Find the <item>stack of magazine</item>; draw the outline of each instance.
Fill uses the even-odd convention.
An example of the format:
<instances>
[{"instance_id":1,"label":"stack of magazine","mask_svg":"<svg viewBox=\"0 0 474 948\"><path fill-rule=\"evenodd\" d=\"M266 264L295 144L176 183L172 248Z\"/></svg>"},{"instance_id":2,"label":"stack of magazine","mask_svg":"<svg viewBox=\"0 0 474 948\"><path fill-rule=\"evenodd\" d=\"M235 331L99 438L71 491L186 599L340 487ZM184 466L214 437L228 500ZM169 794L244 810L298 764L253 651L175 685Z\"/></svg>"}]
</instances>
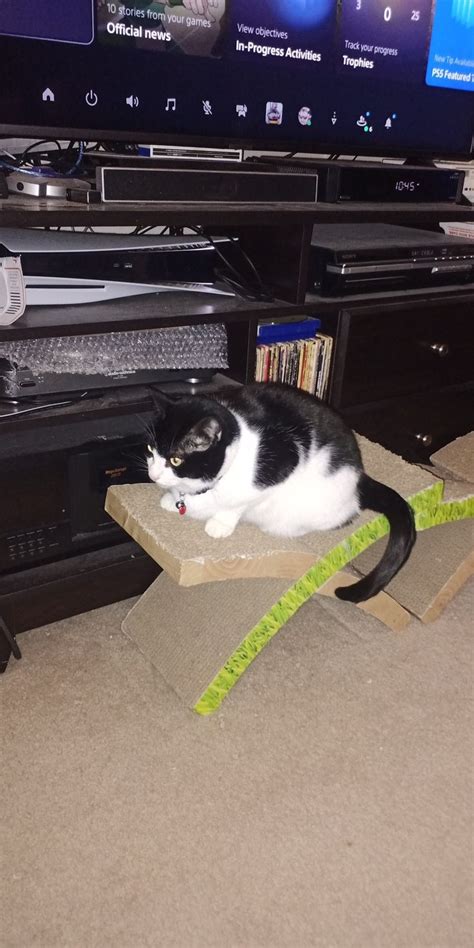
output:
<instances>
[{"instance_id":1,"label":"stack of magazine","mask_svg":"<svg viewBox=\"0 0 474 948\"><path fill-rule=\"evenodd\" d=\"M321 398L325 398L328 390L333 344L333 338L319 331L321 323L319 319L307 319L296 322L260 325L258 330L255 381L267 382L272 381L288 384L316 395Z\"/></svg>"}]
</instances>

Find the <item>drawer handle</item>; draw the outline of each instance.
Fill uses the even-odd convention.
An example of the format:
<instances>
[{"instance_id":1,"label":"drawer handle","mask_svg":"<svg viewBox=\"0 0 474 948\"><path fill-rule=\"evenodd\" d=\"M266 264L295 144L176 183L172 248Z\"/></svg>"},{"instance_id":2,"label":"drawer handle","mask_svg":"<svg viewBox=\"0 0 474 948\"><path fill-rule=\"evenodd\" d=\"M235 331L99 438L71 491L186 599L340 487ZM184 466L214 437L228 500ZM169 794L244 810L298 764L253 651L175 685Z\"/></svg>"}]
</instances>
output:
<instances>
[{"instance_id":1,"label":"drawer handle","mask_svg":"<svg viewBox=\"0 0 474 948\"><path fill-rule=\"evenodd\" d=\"M435 342L425 344L429 351L441 358L446 358L450 353L450 348L449 343Z\"/></svg>"},{"instance_id":2,"label":"drawer handle","mask_svg":"<svg viewBox=\"0 0 474 948\"><path fill-rule=\"evenodd\" d=\"M425 447L431 446L433 439L433 435L429 433L416 433L415 438L417 442Z\"/></svg>"}]
</instances>

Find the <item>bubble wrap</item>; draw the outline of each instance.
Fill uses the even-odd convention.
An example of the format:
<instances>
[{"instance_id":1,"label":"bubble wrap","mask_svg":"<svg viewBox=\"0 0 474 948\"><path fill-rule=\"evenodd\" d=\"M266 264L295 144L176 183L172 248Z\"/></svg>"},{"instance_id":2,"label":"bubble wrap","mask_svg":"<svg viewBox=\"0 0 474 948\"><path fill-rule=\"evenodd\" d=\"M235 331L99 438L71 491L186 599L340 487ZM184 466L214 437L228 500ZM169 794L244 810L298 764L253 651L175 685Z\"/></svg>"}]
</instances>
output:
<instances>
[{"instance_id":1,"label":"bubble wrap","mask_svg":"<svg viewBox=\"0 0 474 948\"><path fill-rule=\"evenodd\" d=\"M35 374L49 373L94 374L110 375L135 369L219 369L228 367L226 327L222 324L213 324L124 332L111 332L104 334L46 338L0 343L0 355L29 368Z\"/></svg>"}]
</instances>

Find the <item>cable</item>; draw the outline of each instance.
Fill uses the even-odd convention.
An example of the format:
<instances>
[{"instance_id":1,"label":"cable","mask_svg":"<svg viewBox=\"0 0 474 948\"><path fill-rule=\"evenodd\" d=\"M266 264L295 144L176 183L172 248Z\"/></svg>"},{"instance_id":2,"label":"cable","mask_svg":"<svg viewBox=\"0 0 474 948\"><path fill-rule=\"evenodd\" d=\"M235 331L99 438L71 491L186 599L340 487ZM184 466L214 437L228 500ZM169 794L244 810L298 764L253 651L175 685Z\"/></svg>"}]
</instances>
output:
<instances>
[{"instance_id":1,"label":"cable","mask_svg":"<svg viewBox=\"0 0 474 948\"><path fill-rule=\"evenodd\" d=\"M228 276L224 277L224 281L235 288L254 299L271 302L275 299L270 292L265 286L255 266L250 258L241 246L237 238L230 235L225 235L238 249L251 269L257 281L258 286L258 290L249 285L245 277L226 257L222 252L218 244L209 235L205 234L202 228L186 225L187 229L191 230L209 242L217 254L226 266L234 275L236 282L233 282Z\"/></svg>"},{"instance_id":2,"label":"cable","mask_svg":"<svg viewBox=\"0 0 474 948\"><path fill-rule=\"evenodd\" d=\"M219 273L219 277L226 283L234 289L248 294L251 289L251 296L255 297L255 289L245 286L245 278L223 254L218 244L199 227L190 226L186 228L192 231L200 236L209 243L214 249L227 268L231 270L236 278L235 280L231 280L226 274ZM229 240L236 246L246 261L253 273L259 288L259 298L274 300L264 285L257 270L252 261L240 245L238 239L232 236L226 235ZM138 225L130 234L134 236L143 236L156 228L156 224L140 228ZM167 230L172 234L173 228L165 226L159 232L156 236L162 236ZM184 228L179 228L181 234Z\"/></svg>"},{"instance_id":3,"label":"cable","mask_svg":"<svg viewBox=\"0 0 474 948\"><path fill-rule=\"evenodd\" d=\"M137 236L142 236L146 234L155 229L156 225L149 225L151 226L143 227L138 226L130 233ZM164 234L169 229L167 225L162 227L158 234L153 236L160 236Z\"/></svg>"},{"instance_id":4,"label":"cable","mask_svg":"<svg viewBox=\"0 0 474 948\"><path fill-rule=\"evenodd\" d=\"M75 162L71 168L64 172L57 171L50 167L39 167L35 169L25 168L21 167L21 165L3 161L4 160L0 159L0 169L3 169L14 172L20 172L29 176L62 177L69 177L75 174L83 159L85 142L79 141L78 155Z\"/></svg>"},{"instance_id":5,"label":"cable","mask_svg":"<svg viewBox=\"0 0 474 948\"><path fill-rule=\"evenodd\" d=\"M0 424L3 419L15 417L24 414L31 413L52 408L67 406L75 404L87 398L101 398L103 394L102 392L93 392L85 391L80 396L66 400L57 402L49 403L33 406L4 414L0 414ZM4 399L0 399L0 401L7 401Z\"/></svg>"},{"instance_id":6,"label":"cable","mask_svg":"<svg viewBox=\"0 0 474 948\"><path fill-rule=\"evenodd\" d=\"M34 142L25 149L19 159L19 165L21 166L25 161L27 155L35 149L41 145L50 144L55 144L59 152L62 153L63 149L61 145L58 140L42 140ZM40 152L39 156L42 154Z\"/></svg>"}]
</instances>

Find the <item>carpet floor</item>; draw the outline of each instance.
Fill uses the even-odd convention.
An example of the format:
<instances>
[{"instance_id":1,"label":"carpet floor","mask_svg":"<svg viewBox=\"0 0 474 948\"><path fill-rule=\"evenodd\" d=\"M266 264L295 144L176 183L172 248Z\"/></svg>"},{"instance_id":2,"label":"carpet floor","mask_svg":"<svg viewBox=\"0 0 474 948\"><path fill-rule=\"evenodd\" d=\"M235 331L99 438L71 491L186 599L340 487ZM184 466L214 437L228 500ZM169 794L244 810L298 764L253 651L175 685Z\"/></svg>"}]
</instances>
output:
<instances>
[{"instance_id":1,"label":"carpet floor","mask_svg":"<svg viewBox=\"0 0 474 948\"><path fill-rule=\"evenodd\" d=\"M121 630L121 621L131 603L122 602L21 635L22 662L11 662L0 682L2 814L0 841L1 897L0 943L3 948L282 948L469 948L473 945L472 664L472 586L465 587L436 622L425 627L415 621L397 635L349 604L313 597L271 642L213 717L200 718L186 708Z\"/></svg>"}]
</instances>

